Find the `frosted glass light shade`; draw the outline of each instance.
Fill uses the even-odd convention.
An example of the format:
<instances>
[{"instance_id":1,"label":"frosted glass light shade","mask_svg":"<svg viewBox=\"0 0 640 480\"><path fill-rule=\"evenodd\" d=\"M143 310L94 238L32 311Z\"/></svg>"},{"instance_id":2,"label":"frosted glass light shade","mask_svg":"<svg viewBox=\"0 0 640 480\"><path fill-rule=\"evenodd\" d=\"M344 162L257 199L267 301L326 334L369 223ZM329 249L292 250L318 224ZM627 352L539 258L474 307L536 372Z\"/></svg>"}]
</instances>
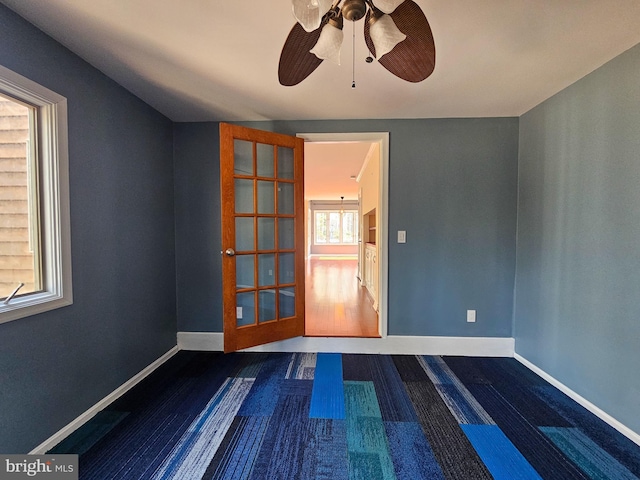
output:
<instances>
[{"instance_id":1,"label":"frosted glass light shade","mask_svg":"<svg viewBox=\"0 0 640 480\"><path fill-rule=\"evenodd\" d=\"M322 18L329 10L332 5L332 0L292 0L292 8L294 16L306 32L311 32L319 28Z\"/></svg>"},{"instance_id":2,"label":"frosted glass light shade","mask_svg":"<svg viewBox=\"0 0 640 480\"><path fill-rule=\"evenodd\" d=\"M392 18L388 15L384 14L375 21L370 27L370 36L376 51L376 56L378 59L392 50L397 44L406 39L406 35L399 30Z\"/></svg>"},{"instance_id":3,"label":"frosted glass light shade","mask_svg":"<svg viewBox=\"0 0 640 480\"><path fill-rule=\"evenodd\" d=\"M380 10L385 13L389 14L393 12L404 0L375 0L375 6Z\"/></svg>"},{"instance_id":4,"label":"frosted glass light shade","mask_svg":"<svg viewBox=\"0 0 640 480\"><path fill-rule=\"evenodd\" d=\"M312 53L316 55L319 59L332 61L333 63L340 64L340 53L344 35L342 30L334 26L329 21L323 28L316 44L310 51Z\"/></svg>"}]
</instances>

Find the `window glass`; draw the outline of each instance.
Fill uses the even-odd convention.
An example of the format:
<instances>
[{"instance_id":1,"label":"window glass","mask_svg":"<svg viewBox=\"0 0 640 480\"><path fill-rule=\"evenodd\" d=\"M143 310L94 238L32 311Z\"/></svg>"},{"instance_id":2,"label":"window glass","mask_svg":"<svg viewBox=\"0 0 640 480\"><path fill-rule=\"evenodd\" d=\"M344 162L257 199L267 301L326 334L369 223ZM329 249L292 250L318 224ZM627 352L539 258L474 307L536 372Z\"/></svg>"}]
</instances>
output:
<instances>
[{"instance_id":1,"label":"window glass","mask_svg":"<svg viewBox=\"0 0 640 480\"><path fill-rule=\"evenodd\" d=\"M357 239L356 232L356 216L355 212L345 212L342 217L342 241L345 243L356 243Z\"/></svg>"},{"instance_id":2,"label":"window glass","mask_svg":"<svg viewBox=\"0 0 640 480\"><path fill-rule=\"evenodd\" d=\"M357 211L315 211L314 222L314 243L320 245L334 244L332 245L357 244L358 234L358 230Z\"/></svg>"},{"instance_id":3,"label":"window glass","mask_svg":"<svg viewBox=\"0 0 640 480\"><path fill-rule=\"evenodd\" d=\"M340 229L340 212L329 212L329 243L334 243L332 244L340 243L341 238L340 237L341 232Z\"/></svg>"},{"instance_id":4,"label":"window glass","mask_svg":"<svg viewBox=\"0 0 640 480\"><path fill-rule=\"evenodd\" d=\"M315 228L315 243L320 244L326 244L328 241L328 218L325 212L316 212L315 219L316 217Z\"/></svg>"},{"instance_id":5,"label":"window glass","mask_svg":"<svg viewBox=\"0 0 640 480\"><path fill-rule=\"evenodd\" d=\"M34 130L36 109L21 103L7 96L0 94L0 298L6 298L19 287L16 296L41 291L40 235L37 187L37 165L34 153L35 139Z\"/></svg>"}]
</instances>

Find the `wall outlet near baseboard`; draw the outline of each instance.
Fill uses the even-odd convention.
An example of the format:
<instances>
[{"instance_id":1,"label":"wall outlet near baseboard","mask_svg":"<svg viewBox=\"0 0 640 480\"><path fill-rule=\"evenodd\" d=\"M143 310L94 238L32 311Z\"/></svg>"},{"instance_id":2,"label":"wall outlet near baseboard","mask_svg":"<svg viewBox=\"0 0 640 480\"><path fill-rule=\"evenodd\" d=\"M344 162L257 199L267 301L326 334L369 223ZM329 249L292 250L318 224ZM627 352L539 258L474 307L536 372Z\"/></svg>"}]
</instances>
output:
<instances>
[{"instance_id":1,"label":"wall outlet near baseboard","mask_svg":"<svg viewBox=\"0 0 640 480\"><path fill-rule=\"evenodd\" d=\"M476 322L476 310L467 310L467 322Z\"/></svg>"}]
</instances>

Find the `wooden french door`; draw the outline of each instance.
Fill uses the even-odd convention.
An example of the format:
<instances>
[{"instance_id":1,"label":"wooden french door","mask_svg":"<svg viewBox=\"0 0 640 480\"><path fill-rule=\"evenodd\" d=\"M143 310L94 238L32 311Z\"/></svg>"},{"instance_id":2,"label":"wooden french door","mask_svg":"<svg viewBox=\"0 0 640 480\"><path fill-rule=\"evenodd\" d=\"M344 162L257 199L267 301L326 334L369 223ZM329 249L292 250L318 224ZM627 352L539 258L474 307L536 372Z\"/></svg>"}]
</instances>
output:
<instances>
[{"instance_id":1,"label":"wooden french door","mask_svg":"<svg viewBox=\"0 0 640 480\"><path fill-rule=\"evenodd\" d=\"M220 127L223 301L224 319L224 351L229 352L279 340L304 335L304 278L305 274L304 253L304 204L303 183L304 139L222 123Z\"/></svg>"}]
</instances>

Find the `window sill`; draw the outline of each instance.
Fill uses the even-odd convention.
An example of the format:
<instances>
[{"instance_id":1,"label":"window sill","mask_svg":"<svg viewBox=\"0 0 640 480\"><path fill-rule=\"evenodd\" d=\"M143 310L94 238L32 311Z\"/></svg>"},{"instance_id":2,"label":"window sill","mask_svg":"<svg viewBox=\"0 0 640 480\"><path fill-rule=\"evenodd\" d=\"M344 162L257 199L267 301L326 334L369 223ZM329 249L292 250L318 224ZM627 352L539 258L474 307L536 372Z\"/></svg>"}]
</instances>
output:
<instances>
[{"instance_id":1,"label":"window sill","mask_svg":"<svg viewBox=\"0 0 640 480\"><path fill-rule=\"evenodd\" d=\"M49 311L71 305L73 303L72 299L54 295L46 293L30 295L28 298L14 298L7 306L0 301L0 324L19 319Z\"/></svg>"}]
</instances>

